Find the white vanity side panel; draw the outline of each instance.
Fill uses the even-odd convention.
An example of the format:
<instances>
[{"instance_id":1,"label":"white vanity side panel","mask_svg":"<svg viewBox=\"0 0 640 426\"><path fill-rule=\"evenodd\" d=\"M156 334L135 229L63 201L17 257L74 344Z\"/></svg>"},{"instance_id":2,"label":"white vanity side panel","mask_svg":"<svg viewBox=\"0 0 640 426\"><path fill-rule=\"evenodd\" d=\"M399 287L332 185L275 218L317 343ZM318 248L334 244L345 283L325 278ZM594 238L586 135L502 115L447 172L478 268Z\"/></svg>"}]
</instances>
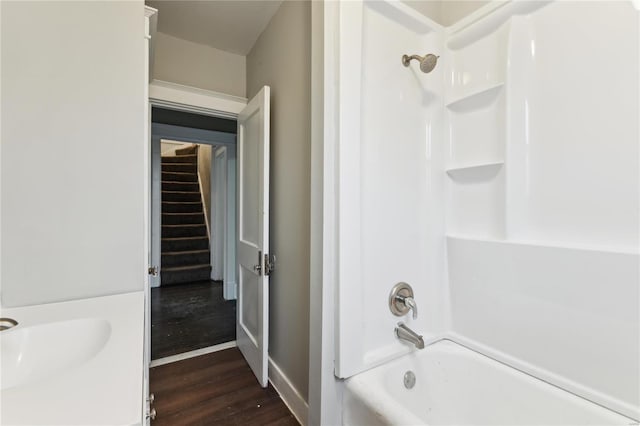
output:
<instances>
[{"instance_id":1,"label":"white vanity side panel","mask_svg":"<svg viewBox=\"0 0 640 426\"><path fill-rule=\"evenodd\" d=\"M2 126L2 184L1 261L2 303L6 306L32 305L142 290L146 272L146 254L144 250L144 159L150 154L144 150L145 107L144 94L145 75L144 20L143 2L2 2L1 42Z\"/></svg>"},{"instance_id":2,"label":"white vanity side panel","mask_svg":"<svg viewBox=\"0 0 640 426\"><path fill-rule=\"evenodd\" d=\"M439 142L442 128L442 63L438 64L432 74L421 73L415 61L407 68L400 63L403 54L442 54L442 29L403 4L391 2L364 2L341 3L341 77L339 163L340 265L338 293L338 348L336 358L336 372L339 377L346 377L414 349L398 341L394 334L396 323L401 320L425 336L441 332L444 327L443 281L444 251L442 198L443 178L442 146ZM394 316L387 305L392 286L403 280L413 287L419 311L417 321L407 315L401 318Z\"/></svg>"}]
</instances>

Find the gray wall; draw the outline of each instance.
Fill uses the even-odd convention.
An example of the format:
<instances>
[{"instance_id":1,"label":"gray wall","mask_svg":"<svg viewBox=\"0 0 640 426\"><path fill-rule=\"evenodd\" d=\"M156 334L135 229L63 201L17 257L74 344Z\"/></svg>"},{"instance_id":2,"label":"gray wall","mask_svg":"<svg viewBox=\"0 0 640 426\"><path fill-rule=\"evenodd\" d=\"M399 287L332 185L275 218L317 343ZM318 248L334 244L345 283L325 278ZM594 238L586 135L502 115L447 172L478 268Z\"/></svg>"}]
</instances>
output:
<instances>
[{"instance_id":1,"label":"gray wall","mask_svg":"<svg viewBox=\"0 0 640 426\"><path fill-rule=\"evenodd\" d=\"M277 257L277 269L271 277L270 292L270 356L290 380L303 397L308 401L309 307L310 185L310 84L311 10L309 1L299 2L284 2L247 57L247 87L248 97L254 96L264 84L271 86L271 190L270 194L271 222L270 230L271 250Z\"/></svg>"},{"instance_id":2,"label":"gray wall","mask_svg":"<svg viewBox=\"0 0 640 426\"><path fill-rule=\"evenodd\" d=\"M414 9L438 23L442 23L441 18L442 0L401 0L401 2L406 4Z\"/></svg>"},{"instance_id":3,"label":"gray wall","mask_svg":"<svg viewBox=\"0 0 640 426\"><path fill-rule=\"evenodd\" d=\"M146 272L144 246L144 171L141 166L147 154L144 150L145 107L144 90L144 3L139 2L1 2L1 176L1 268L2 302L3 306L22 306L142 290Z\"/></svg>"},{"instance_id":4,"label":"gray wall","mask_svg":"<svg viewBox=\"0 0 640 426\"><path fill-rule=\"evenodd\" d=\"M446 26L451 25L489 3L491 2L487 0L475 0L471 1L459 0L442 0L441 15L441 23Z\"/></svg>"},{"instance_id":5,"label":"gray wall","mask_svg":"<svg viewBox=\"0 0 640 426\"><path fill-rule=\"evenodd\" d=\"M246 96L246 60L244 56L227 52L204 45L181 39L158 31L154 38L155 48L154 71L153 78L242 97Z\"/></svg>"},{"instance_id":6,"label":"gray wall","mask_svg":"<svg viewBox=\"0 0 640 426\"><path fill-rule=\"evenodd\" d=\"M475 11L491 1L486 0L400 0L404 3L408 5L424 15L445 26L449 26Z\"/></svg>"}]
</instances>

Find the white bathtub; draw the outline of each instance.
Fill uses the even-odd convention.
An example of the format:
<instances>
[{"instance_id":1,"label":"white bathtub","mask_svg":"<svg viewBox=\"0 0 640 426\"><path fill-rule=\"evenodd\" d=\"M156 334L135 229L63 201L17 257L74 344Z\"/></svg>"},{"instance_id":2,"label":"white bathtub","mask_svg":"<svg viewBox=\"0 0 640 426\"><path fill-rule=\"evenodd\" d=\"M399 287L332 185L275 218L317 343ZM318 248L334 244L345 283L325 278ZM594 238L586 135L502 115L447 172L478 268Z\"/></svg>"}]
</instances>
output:
<instances>
[{"instance_id":1,"label":"white bathtub","mask_svg":"<svg viewBox=\"0 0 640 426\"><path fill-rule=\"evenodd\" d=\"M381 366L349 378L346 382L343 407L343 425L349 425L584 425L629 425L637 422L491 359L448 340L443 340L421 351L417 351ZM415 386L411 390L404 387L404 376L407 371L412 371L416 378Z\"/></svg>"}]
</instances>

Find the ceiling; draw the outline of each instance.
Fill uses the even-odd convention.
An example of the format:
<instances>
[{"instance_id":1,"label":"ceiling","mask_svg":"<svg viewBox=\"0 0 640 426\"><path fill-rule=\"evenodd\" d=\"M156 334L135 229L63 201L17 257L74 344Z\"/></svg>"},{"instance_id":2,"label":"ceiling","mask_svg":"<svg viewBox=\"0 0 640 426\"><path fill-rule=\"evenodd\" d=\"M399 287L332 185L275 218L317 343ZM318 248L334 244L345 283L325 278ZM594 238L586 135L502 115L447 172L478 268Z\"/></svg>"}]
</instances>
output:
<instances>
[{"instance_id":1,"label":"ceiling","mask_svg":"<svg viewBox=\"0 0 640 426\"><path fill-rule=\"evenodd\" d=\"M158 17L158 31L183 39L241 55L247 55L257 39L278 9L283 0L267 0L257 1L241 0L229 1L210 0L206 1L180 0L147 0L146 4L159 10Z\"/></svg>"}]
</instances>

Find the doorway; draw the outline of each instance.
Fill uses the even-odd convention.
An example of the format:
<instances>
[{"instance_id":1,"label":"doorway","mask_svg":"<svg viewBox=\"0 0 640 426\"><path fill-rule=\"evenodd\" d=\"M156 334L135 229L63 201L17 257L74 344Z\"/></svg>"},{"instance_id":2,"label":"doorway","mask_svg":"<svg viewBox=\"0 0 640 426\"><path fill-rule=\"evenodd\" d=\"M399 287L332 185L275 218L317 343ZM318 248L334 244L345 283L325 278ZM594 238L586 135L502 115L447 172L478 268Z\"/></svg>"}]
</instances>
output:
<instances>
[{"instance_id":1,"label":"doorway","mask_svg":"<svg viewBox=\"0 0 640 426\"><path fill-rule=\"evenodd\" d=\"M235 120L225 119L170 109L154 107L152 111L151 205L152 227L152 264L156 269L151 281L150 297L151 329L151 361L156 365L197 354L206 353L235 345L236 323L235 243Z\"/></svg>"},{"instance_id":2,"label":"doorway","mask_svg":"<svg viewBox=\"0 0 640 426\"><path fill-rule=\"evenodd\" d=\"M244 368L252 372L261 388L268 388L268 323L269 277L275 266L275 257L269 251L269 159L270 87L264 85L259 93L249 101L162 82L152 82L149 87L149 101L155 112L151 126L151 170L150 193L157 195L149 197L150 229L150 270L149 288L145 303L145 363L156 378L169 366L178 364L189 370L190 361L206 362L210 355L237 353L242 354ZM208 347L151 361L151 288L161 287L161 226L162 222L161 209L162 170L162 140L199 145L215 145L214 164L221 163L227 166L216 168L227 181L221 184L221 179L213 179L213 187L220 189L212 192L211 199L226 198L226 216L213 214L210 223L216 224L218 220L224 220L225 238L223 243L223 298L237 295L236 333L238 346L223 351L219 346ZM172 114L185 112L211 123L213 118L233 121L237 136L228 132L185 126L175 121L159 122L157 110L171 110ZM176 410L199 410L186 402ZM151 384L148 406L153 400L154 385ZM216 253L215 237L209 249ZM221 213L225 210L212 207L211 211ZM236 342L229 342L228 346L236 346Z\"/></svg>"}]
</instances>

